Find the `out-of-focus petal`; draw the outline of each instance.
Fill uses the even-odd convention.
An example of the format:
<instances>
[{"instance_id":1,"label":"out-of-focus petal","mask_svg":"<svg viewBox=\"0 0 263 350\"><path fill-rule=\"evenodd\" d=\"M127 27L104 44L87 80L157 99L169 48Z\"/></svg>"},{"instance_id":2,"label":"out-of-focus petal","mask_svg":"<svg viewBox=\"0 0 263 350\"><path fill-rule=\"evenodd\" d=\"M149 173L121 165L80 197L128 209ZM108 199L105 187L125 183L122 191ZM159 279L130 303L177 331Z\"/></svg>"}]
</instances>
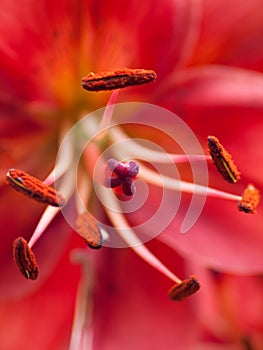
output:
<instances>
[{"instance_id":1,"label":"out-of-focus petal","mask_svg":"<svg viewBox=\"0 0 263 350\"><path fill-rule=\"evenodd\" d=\"M254 0L250 1L242 0L238 2L238 7L233 1L223 0L202 0L202 23L200 36L197 47L192 58L192 64L199 64L218 63L236 66L263 71L263 48L261 44L263 33L263 13L261 10L262 4L261 0Z\"/></svg>"},{"instance_id":2,"label":"out-of-focus petal","mask_svg":"<svg viewBox=\"0 0 263 350\"><path fill-rule=\"evenodd\" d=\"M249 108L256 111L262 107L262 94L263 74L251 71L233 67L229 67L218 65L207 65L205 66L191 68L182 71L174 76L174 80L173 85L166 86L166 91L163 98L166 103L170 102L169 106L179 113L183 113L183 117L189 118L188 114L192 111L191 117L201 117L203 112L199 110L211 108L210 112L217 108L214 112L220 115L220 108L227 108L230 110L238 107L243 109L243 113L247 113ZM209 124L214 124L215 116L214 114L210 116ZM195 125L200 121L197 119Z\"/></svg>"},{"instance_id":3,"label":"out-of-focus petal","mask_svg":"<svg viewBox=\"0 0 263 350\"><path fill-rule=\"evenodd\" d=\"M41 0L37 2L31 1L22 4L18 4L13 1L4 1L1 5L2 9L0 17L0 31L2 39L0 46L1 57L0 62L1 90L0 96L2 101L7 96L16 96L17 102L21 101L45 101L51 103L60 103L62 99L72 101L72 87L78 54L77 48L79 43L79 36L80 10L76 3L71 1L60 1L55 4L54 2ZM74 81L74 86L78 86L77 81Z\"/></svg>"},{"instance_id":4,"label":"out-of-focus petal","mask_svg":"<svg viewBox=\"0 0 263 350\"><path fill-rule=\"evenodd\" d=\"M200 20L199 2L191 0L161 1L156 7L156 2L151 0L143 3L138 0L133 0L122 4L118 1L82 1L77 4L72 0L56 2L40 0L37 4L31 0L19 8L15 2L5 1L2 6L2 11L0 17L0 34L2 38L0 46L0 74L2 85L0 93L0 101L10 100L10 96L15 96L20 103L37 102L45 103L51 109L62 105L67 108L84 103L89 98L91 106L96 105L97 94L88 94L79 88L81 78L90 71L103 71L121 67L148 68L156 70L159 80L165 79L176 66L184 64L192 53L199 30ZM141 91L145 91L144 87L140 87Z\"/></svg>"},{"instance_id":5,"label":"out-of-focus petal","mask_svg":"<svg viewBox=\"0 0 263 350\"><path fill-rule=\"evenodd\" d=\"M197 316L199 320L199 324L203 330L204 335L204 339L213 339L218 342L228 339L229 343L237 346L237 349L245 348L245 343L250 344L252 348L260 349L263 340L262 335L262 331L263 323L261 315L261 311L263 307L262 295L263 281L261 276L241 276L228 274L224 274L208 270L202 267L194 262L190 267L195 271L202 283L202 287L197 295L196 306L198 310Z\"/></svg>"},{"instance_id":6,"label":"out-of-focus petal","mask_svg":"<svg viewBox=\"0 0 263 350\"><path fill-rule=\"evenodd\" d=\"M180 234L181 224L185 214L181 211L178 212L173 223L159 238L164 241L185 256L194 259L204 265L219 271L242 274L250 274L261 273L263 266L262 252L263 240L261 228L263 224L263 218L261 214L250 215L239 212L235 203L216 199L208 199L201 215L195 225L184 235ZM263 206L262 203L257 210L262 213ZM187 208L187 202L182 202L182 207Z\"/></svg>"},{"instance_id":7,"label":"out-of-focus petal","mask_svg":"<svg viewBox=\"0 0 263 350\"><path fill-rule=\"evenodd\" d=\"M121 3L117 0L110 1L92 1L92 21L96 27L96 36L93 57L97 67L101 69L106 64L105 57L108 57L108 67L125 64L138 65L156 70L159 78L169 74L186 54L185 49L192 51L195 41L195 36L199 29L199 2L189 0L185 1L179 0L174 1L166 0L157 3L151 0L143 3L138 0L132 0L127 3Z\"/></svg>"},{"instance_id":8,"label":"out-of-focus petal","mask_svg":"<svg viewBox=\"0 0 263 350\"><path fill-rule=\"evenodd\" d=\"M171 302L167 294L171 284L166 278L146 264L129 249L104 250L104 258L98 274L98 289L95 294L94 343L94 349L109 350L120 348L129 350L137 348L157 350L161 348L171 349L176 348L191 349L190 345L196 340L198 330L195 323L194 304L190 303L196 297L194 296L180 303ZM164 259L169 262L173 269L183 272L184 268L182 260L169 249L165 249L155 242L150 242L149 247L160 255L164 254Z\"/></svg>"}]
</instances>

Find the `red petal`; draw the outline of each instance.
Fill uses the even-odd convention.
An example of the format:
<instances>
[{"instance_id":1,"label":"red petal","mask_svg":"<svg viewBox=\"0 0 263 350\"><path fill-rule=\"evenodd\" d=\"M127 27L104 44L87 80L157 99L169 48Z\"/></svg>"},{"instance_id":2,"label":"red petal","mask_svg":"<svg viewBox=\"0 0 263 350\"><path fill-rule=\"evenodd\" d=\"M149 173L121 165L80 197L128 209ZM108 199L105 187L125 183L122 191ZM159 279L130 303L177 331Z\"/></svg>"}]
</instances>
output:
<instances>
[{"instance_id":1,"label":"red petal","mask_svg":"<svg viewBox=\"0 0 263 350\"><path fill-rule=\"evenodd\" d=\"M45 267L43 266L44 262L41 258L40 274L42 272L42 278L32 283L27 280L22 280L13 287L17 289L17 298L11 301L0 301L0 328L1 348L13 350L20 348L24 348L29 350L64 349L68 348L73 318L76 290L79 278L79 268L69 263L69 250L67 249L64 256L53 270L53 274L45 280L43 278ZM24 295L23 284L27 284L31 284L31 293ZM45 257L47 261L50 257L54 264L54 260L46 252ZM10 278L16 280L14 271ZM71 241L72 245L75 245L74 241Z\"/></svg>"},{"instance_id":2,"label":"red petal","mask_svg":"<svg viewBox=\"0 0 263 350\"><path fill-rule=\"evenodd\" d=\"M232 154L236 164L240 168L243 178L247 178L262 184L262 180L263 162L259 160L263 158L263 152L260 146L260 141L263 130L263 122L262 118L263 108L263 74L252 72L240 69L220 66L207 66L205 67L191 69L181 75L176 83L173 87L170 86L165 96L161 97L164 105L173 110L190 126L206 149L206 139L208 135L214 135L218 137Z\"/></svg>"},{"instance_id":3,"label":"red petal","mask_svg":"<svg viewBox=\"0 0 263 350\"><path fill-rule=\"evenodd\" d=\"M235 349L240 349L240 345L246 338L253 347L260 349L263 339L262 331L263 327L262 313L263 303L262 297L263 285L261 276L239 276L219 273L201 268L196 264L192 264L192 268L197 274L202 281L203 288L199 292L196 297L197 303L199 323L204 330L207 337L216 339L220 342L228 341L236 345Z\"/></svg>"},{"instance_id":4,"label":"red petal","mask_svg":"<svg viewBox=\"0 0 263 350\"><path fill-rule=\"evenodd\" d=\"M241 274L248 274L261 273L263 269L262 251L263 243L262 230L263 220L262 215L247 215L239 212L234 202L230 203L215 199L210 199L206 201L205 207L196 224L186 233L183 236L180 231L184 216L183 212L178 213L172 225L159 238L164 241L185 256L215 270ZM182 207L187 207L186 202L182 202ZM258 211L262 211L263 205L258 208Z\"/></svg>"},{"instance_id":5,"label":"red petal","mask_svg":"<svg viewBox=\"0 0 263 350\"><path fill-rule=\"evenodd\" d=\"M237 66L252 69L263 70L263 48L260 44L263 34L263 21L262 0L240 0L237 7L235 2L226 0L203 0L202 9L202 23L200 35L196 50L192 58L192 64L199 64L218 63Z\"/></svg>"},{"instance_id":6,"label":"red petal","mask_svg":"<svg viewBox=\"0 0 263 350\"><path fill-rule=\"evenodd\" d=\"M93 55L95 64L100 70L106 64L105 57L107 57L108 63L108 67L115 66L121 66L129 64L133 66L140 66L156 70L159 77L169 73L174 67L181 60L184 49L189 44L188 50L190 50L190 43L192 36L196 31L198 20L196 13L198 5L191 1L175 1L165 0L157 3L151 0L143 3L138 0L132 0L127 3L121 3L117 0L107 1L102 1L93 1L91 9L93 14L92 18L97 34Z\"/></svg>"},{"instance_id":7,"label":"red petal","mask_svg":"<svg viewBox=\"0 0 263 350\"><path fill-rule=\"evenodd\" d=\"M239 107L255 109L262 108L262 94L263 74L242 69L217 65L207 65L202 67L190 68L177 74L174 78L173 85L166 86L166 92L163 97L167 103L170 102L172 107L177 108L178 112L188 112L188 110L195 114L195 116L201 117L200 108L211 108L220 107L237 108ZM210 116L211 123L214 119L214 116ZM218 115L220 111L215 111Z\"/></svg>"},{"instance_id":8,"label":"red petal","mask_svg":"<svg viewBox=\"0 0 263 350\"><path fill-rule=\"evenodd\" d=\"M102 350L107 349L157 349L164 348L169 349L173 348L188 349L196 337L196 328L194 312L190 300L174 304L168 297L168 290L172 285L166 278L146 264L129 249L111 249L104 252L104 258L98 276L98 290L95 298L94 341L94 348ZM173 260L173 265L178 272L184 275L182 260L173 252L151 242L150 247L160 254L163 252L168 261Z\"/></svg>"},{"instance_id":9,"label":"red petal","mask_svg":"<svg viewBox=\"0 0 263 350\"><path fill-rule=\"evenodd\" d=\"M166 0L157 3L152 0L143 3L138 0L132 0L128 3L122 4L116 0L99 2L95 1L83 2L77 7L73 1L61 1L57 2L40 0L37 3L31 0L21 6L12 0L3 4L0 19L0 33L2 40L0 46L0 78L4 85L0 92L0 96L4 99L11 95L22 100L37 101L42 101L57 105L62 103L66 105L74 104L76 94L79 94L79 79L91 70L102 71L125 67L155 69L160 79L168 76L178 63L182 64L193 50L199 21L198 11L199 5L192 1ZM88 95L81 92L83 98Z\"/></svg>"},{"instance_id":10,"label":"red petal","mask_svg":"<svg viewBox=\"0 0 263 350\"><path fill-rule=\"evenodd\" d=\"M77 79L73 83L76 66L76 61L78 54L77 50L78 46L80 15L80 8L70 1L59 1L57 2L41 0L37 2L30 0L23 4L18 4L13 0L2 3L2 11L0 17L0 33L2 38L0 46L1 57L0 60L0 72L1 82L5 85L1 89L0 96L4 99L10 96L16 96L17 101L37 101L39 100L52 103L60 103L62 98L65 104L66 97L71 101L69 92L72 92L72 86L79 86Z\"/></svg>"}]
</instances>

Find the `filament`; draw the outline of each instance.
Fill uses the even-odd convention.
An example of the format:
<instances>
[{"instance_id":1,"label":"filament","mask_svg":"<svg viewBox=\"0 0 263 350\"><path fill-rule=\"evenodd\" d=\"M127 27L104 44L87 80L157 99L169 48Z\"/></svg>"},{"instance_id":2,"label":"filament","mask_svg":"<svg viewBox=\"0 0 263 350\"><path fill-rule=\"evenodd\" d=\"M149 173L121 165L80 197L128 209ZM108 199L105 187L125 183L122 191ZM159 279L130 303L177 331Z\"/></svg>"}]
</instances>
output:
<instances>
[{"instance_id":1,"label":"filament","mask_svg":"<svg viewBox=\"0 0 263 350\"><path fill-rule=\"evenodd\" d=\"M149 183L157 186L176 191L181 191L187 193L193 193L205 196L207 195L211 197L218 198L226 199L236 201L240 201L242 197L240 195L236 195L205 186L175 179L167 176L161 175L149 169L141 164L139 164L140 170L138 177L139 178L143 179Z\"/></svg>"},{"instance_id":2,"label":"filament","mask_svg":"<svg viewBox=\"0 0 263 350\"><path fill-rule=\"evenodd\" d=\"M135 253L152 266L171 280L176 283L181 283L181 280L168 269L162 262L157 259L155 255L148 250L142 243L129 225L123 214L121 214L121 209L117 201L111 191L107 189L102 186L99 186L99 190L105 202L105 210L114 227L117 231L123 240L133 249Z\"/></svg>"},{"instance_id":3,"label":"filament","mask_svg":"<svg viewBox=\"0 0 263 350\"><path fill-rule=\"evenodd\" d=\"M126 133L118 127L110 129L110 136L115 143L122 142L122 143L121 146L124 151L126 155L139 159L150 162L161 163L168 163L172 161L176 163L181 163L195 161L206 161L212 159L210 155L198 155L169 153L157 151L148 148L141 145L128 137ZM123 142L124 141L129 141L127 142Z\"/></svg>"}]
</instances>

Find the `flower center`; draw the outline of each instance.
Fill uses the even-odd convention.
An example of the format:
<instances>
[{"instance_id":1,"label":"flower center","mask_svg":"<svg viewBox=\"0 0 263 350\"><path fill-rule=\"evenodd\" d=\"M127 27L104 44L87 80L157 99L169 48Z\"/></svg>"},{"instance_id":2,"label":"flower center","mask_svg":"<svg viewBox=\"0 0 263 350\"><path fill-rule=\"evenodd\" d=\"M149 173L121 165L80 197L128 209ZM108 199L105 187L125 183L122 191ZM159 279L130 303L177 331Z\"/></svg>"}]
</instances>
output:
<instances>
[{"instance_id":1,"label":"flower center","mask_svg":"<svg viewBox=\"0 0 263 350\"><path fill-rule=\"evenodd\" d=\"M239 210L248 213L255 213L259 198L259 192L252 184L245 190L243 196L222 191L203 185L180 180L170 174L155 171L149 164L154 163L164 166L170 164L200 162L209 162L213 160L214 164L225 180L234 184L240 179L240 173L235 166L231 156L215 136L208 136L208 146L210 155L200 154L191 154L163 153L142 145L135 140L131 140L120 125L116 124L112 125L112 117L118 94L117 89L151 82L155 80L156 74L152 71L140 69L125 69L104 73L91 73L83 79L83 88L90 91L114 90L99 122L91 117L83 119L68 132L61 145L56 166L44 181L39 180L21 170L10 169L7 174L7 182L15 190L39 202L49 205L43 214L29 242L19 236L14 242L14 258L22 274L27 278L34 279L38 278L38 268L32 249L34 245L58 212L61 210L68 222L73 228L85 241L89 247L97 250L110 241L114 241L114 234L108 232L104 225L92 216L90 208L93 189L93 183L97 183L98 193L103 200L105 214L122 241L144 260L176 284L170 291L169 295L172 300L180 301L199 290L200 285L196 277L192 276L182 281L153 254L145 246L123 212L117 197L112 192L126 196L132 200L137 194L134 183L136 179L140 179L156 187L180 193L184 192L205 197L209 196L236 202ZM67 203L72 197L76 200L77 218L69 218L67 211ZM94 175L98 159L103 159L100 174L107 176L102 180ZM112 151L114 158L108 155L106 148L117 145ZM135 109L134 114L138 113L137 120L141 117L140 113ZM79 150L84 153L76 160ZM77 182L79 191L74 191ZM55 189L50 186L55 182ZM130 141L127 145L124 140Z\"/></svg>"}]
</instances>

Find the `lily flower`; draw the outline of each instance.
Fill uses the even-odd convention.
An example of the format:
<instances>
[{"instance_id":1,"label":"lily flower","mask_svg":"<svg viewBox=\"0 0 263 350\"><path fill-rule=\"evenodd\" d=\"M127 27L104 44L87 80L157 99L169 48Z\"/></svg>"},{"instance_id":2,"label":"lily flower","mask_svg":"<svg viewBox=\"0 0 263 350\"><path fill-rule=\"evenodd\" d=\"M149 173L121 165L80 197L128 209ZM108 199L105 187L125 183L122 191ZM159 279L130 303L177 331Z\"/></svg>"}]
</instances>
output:
<instances>
[{"instance_id":1,"label":"lily flower","mask_svg":"<svg viewBox=\"0 0 263 350\"><path fill-rule=\"evenodd\" d=\"M0 16L1 50L0 66L1 82L1 208L2 248L0 306L0 341L3 349L99 349L172 348L193 349L235 349L260 343L261 319L251 315L252 327L245 318L246 307L240 311L237 304L230 305L224 298L249 280L258 291L262 288L258 279L250 275L262 273L262 204L258 203L262 186L263 154L259 142L263 129L262 117L263 103L262 49L257 45L263 30L260 1L240 1L238 10L232 3L224 2L165 0L161 2L132 0L125 4L118 1L28 1L22 5L12 0L3 2ZM210 325L202 316L200 304L215 323ZM244 291L245 302L254 293L252 288ZM229 309L232 315L240 315L240 322L234 317L226 323ZM219 275L223 277L220 283L214 277Z\"/></svg>"}]
</instances>

